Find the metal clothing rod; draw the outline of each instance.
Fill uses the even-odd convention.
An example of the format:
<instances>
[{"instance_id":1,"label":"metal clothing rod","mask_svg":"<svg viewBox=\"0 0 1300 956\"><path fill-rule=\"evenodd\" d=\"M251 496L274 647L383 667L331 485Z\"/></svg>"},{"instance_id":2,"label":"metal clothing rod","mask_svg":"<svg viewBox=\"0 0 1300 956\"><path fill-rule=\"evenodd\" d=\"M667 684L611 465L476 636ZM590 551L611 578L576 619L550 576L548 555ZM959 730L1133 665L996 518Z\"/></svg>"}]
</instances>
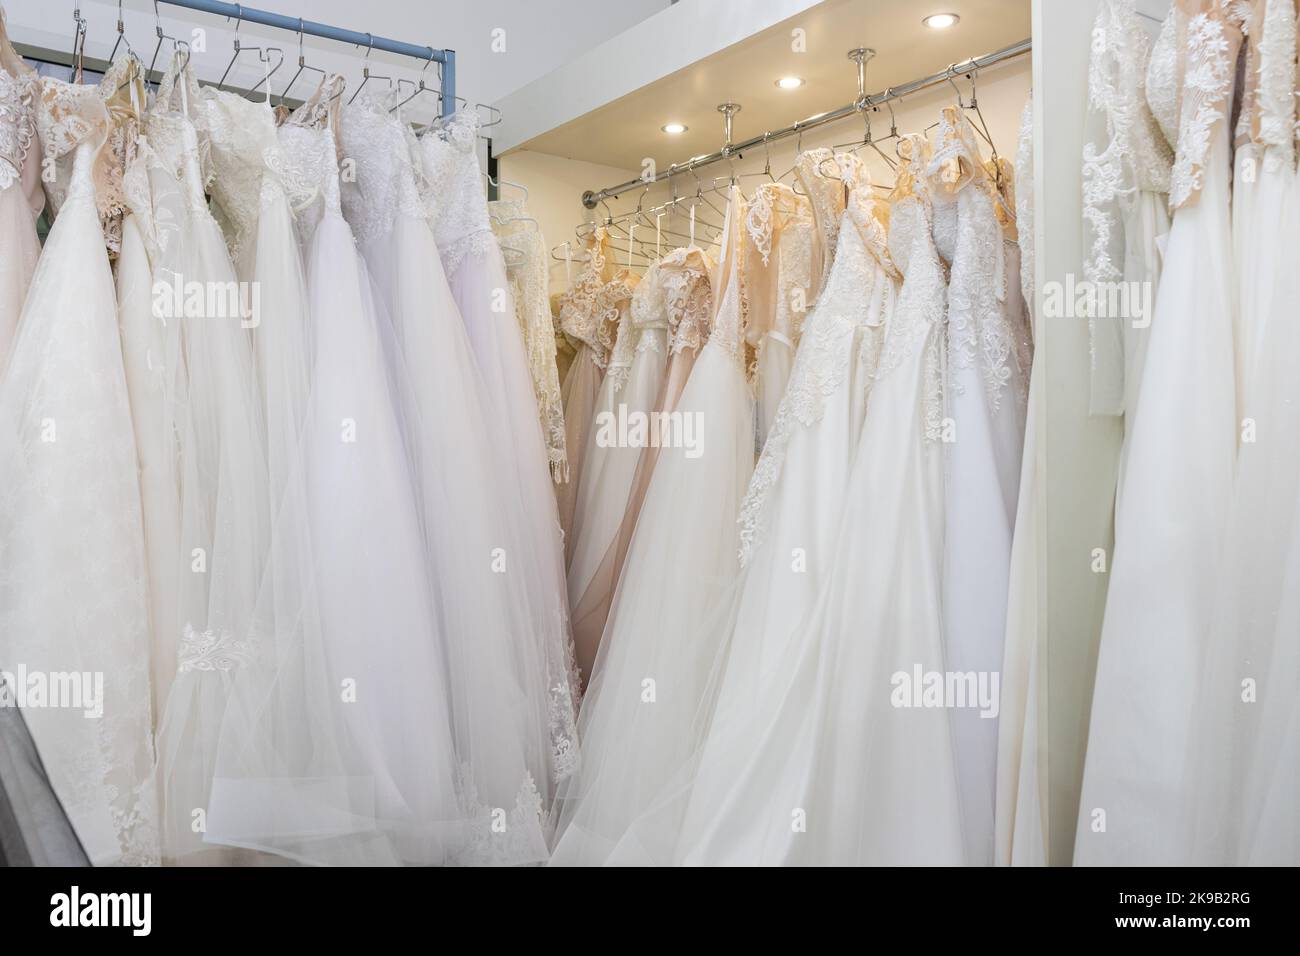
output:
<instances>
[{"instance_id":1,"label":"metal clothing rod","mask_svg":"<svg viewBox=\"0 0 1300 956\"><path fill-rule=\"evenodd\" d=\"M228 3L217 0L160 0L171 5L281 29L295 33L301 33L381 51L442 64L441 76L442 114L447 117L456 109L455 51L416 45L252 8L236 3Z\"/></svg>"},{"instance_id":2,"label":"metal clothing rod","mask_svg":"<svg viewBox=\"0 0 1300 956\"><path fill-rule=\"evenodd\" d=\"M600 190L584 192L582 199L585 208L593 209L602 201L665 179L677 174L727 159L744 151L858 114L866 110L903 97L969 72L976 71L1027 53L1032 47L1031 39L1025 39L995 52L952 65L932 75L864 97L861 101L803 119L789 126L760 135L709 154L675 164L651 178L639 178Z\"/></svg>"}]
</instances>

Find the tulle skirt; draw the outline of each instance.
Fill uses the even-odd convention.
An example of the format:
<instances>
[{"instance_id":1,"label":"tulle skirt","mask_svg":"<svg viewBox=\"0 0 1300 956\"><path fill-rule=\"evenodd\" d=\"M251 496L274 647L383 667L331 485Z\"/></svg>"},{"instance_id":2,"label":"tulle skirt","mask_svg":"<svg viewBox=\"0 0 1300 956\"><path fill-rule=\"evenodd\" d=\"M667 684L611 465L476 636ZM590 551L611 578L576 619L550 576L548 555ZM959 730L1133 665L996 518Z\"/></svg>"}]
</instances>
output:
<instances>
[{"instance_id":1,"label":"tulle skirt","mask_svg":"<svg viewBox=\"0 0 1300 956\"><path fill-rule=\"evenodd\" d=\"M1199 201L1177 210L1169 237L1136 412L1131 422L1124 488L1116 510L1114 555L1099 652L1075 848L1076 865L1177 864L1185 853L1175 809L1186 778L1186 755L1197 698L1197 669L1206 647L1231 489L1236 442L1232 333L1235 292L1228 212L1227 140L1221 134L1213 144Z\"/></svg>"},{"instance_id":2,"label":"tulle skirt","mask_svg":"<svg viewBox=\"0 0 1300 956\"><path fill-rule=\"evenodd\" d=\"M134 438L117 324L113 283L90 183L90 153L84 145L77 156L73 190L59 212L32 280L0 391L0 665L14 679L5 696L21 707L51 782L93 865L153 865L159 858L151 740L149 610L145 587L146 563ZM55 697L27 697L45 685ZM58 695L59 686L71 689L71 698Z\"/></svg>"},{"instance_id":3,"label":"tulle skirt","mask_svg":"<svg viewBox=\"0 0 1300 956\"><path fill-rule=\"evenodd\" d=\"M568 572L569 601L572 611L576 662L582 673L591 673L606 621L604 613L616 583L614 576L616 541L627 510L642 446L620 440L620 420L633 429L641 418L644 436L650 434L649 418L660 390L666 365L667 334L665 329L648 329L641 332L642 339L622 387L615 390L616 375L605 375L583 457L584 469L571 534L573 553Z\"/></svg>"},{"instance_id":4,"label":"tulle skirt","mask_svg":"<svg viewBox=\"0 0 1300 956\"><path fill-rule=\"evenodd\" d=\"M578 350L562 382L562 399L565 421L566 447L569 451L569 480L555 487L559 519L564 536L564 556L566 564L572 559L575 542L573 529L584 462L583 458L594 417L604 372L596 363L589 346L584 344Z\"/></svg>"},{"instance_id":5,"label":"tulle skirt","mask_svg":"<svg viewBox=\"0 0 1300 956\"><path fill-rule=\"evenodd\" d=\"M710 343L702 350L676 408L686 439L694 427L694 439L661 448L631 544L579 719L584 751L581 772L561 790L560 835L551 861L555 865L638 864L653 861L663 848L643 845L628 829L668 776L682 767L692 750L692 729L723 631L702 627L718 599L727 594L738 570L733 524L753 466L752 405L742 368L720 345Z\"/></svg>"},{"instance_id":6,"label":"tulle skirt","mask_svg":"<svg viewBox=\"0 0 1300 956\"><path fill-rule=\"evenodd\" d=\"M470 837L457 786L458 763L453 741L448 652L441 635L406 449L393 401L378 309L350 231L338 214L326 214L306 248L313 382L326 383L310 392L299 461L278 509L271 552L272 575L263 581L247 665L235 671L231 705L226 712L209 813L208 842L253 848L301 862L324 864L438 864L455 861Z\"/></svg>"},{"instance_id":7,"label":"tulle skirt","mask_svg":"<svg viewBox=\"0 0 1300 956\"><path fill-rule=\"evenodd\" d=\"M1300 275L1275 260L1300 239L1300 182L1289 167L1277 177L1286 182L1274 213L1280 233L1262 228L1242 252L1260 285L1253 291L1250 331L1241 362L1243 413L1254 431L1239 447L1236 482L1217 588L1212 630L1199 667L1200 688L1188 745L1188 774L1180 796L1187 823L1184 838L1190 850L1190 862L1200 865L1300 865L1300 834L1296 808L1300 805L1300 719L1296 691L1300 673L1300 446L1300 396L1291 359L1300 353L1300 331L1295 320L1295 304L1300 298Z\"/></svg>"},{"instance_id":8,"label":"tulle skirt","mask_svg":"<svg viewBox=\"0 0 1300 956\"><path fill-rule=\"evenodd\" d=\"M529 483L524 473L507 469L501 459L502 427L440 263L431 233L425 221L400 215L391 234L366 240L362 247L392 321L399 355L389 357L394 379L402 385L408 454L415 473L441 633L450 653L453 726L467 809L482 826L468 862L529 863L545 860L544 820L538 811L553 798L556 773L551 735L552 719L574 721L568 693L552 695L552 682L567 689L567 673L560 655L563 641L562 593L544 584L539 536L527 517L517 485ZM512 815L506 833L491 828L492 808L504 808ZM548 672L548 645L558 648L555 673ZM519 337L511 309L504 332ZM551 521L554 549L549 556L558 561L558 535ZM541 499L555 512L549 487ZM536 414L525 423L540 435ZM576 743L571 734L554 744ZM535 401L526 379L527 401Z\"/></svg>"}]
</instances>

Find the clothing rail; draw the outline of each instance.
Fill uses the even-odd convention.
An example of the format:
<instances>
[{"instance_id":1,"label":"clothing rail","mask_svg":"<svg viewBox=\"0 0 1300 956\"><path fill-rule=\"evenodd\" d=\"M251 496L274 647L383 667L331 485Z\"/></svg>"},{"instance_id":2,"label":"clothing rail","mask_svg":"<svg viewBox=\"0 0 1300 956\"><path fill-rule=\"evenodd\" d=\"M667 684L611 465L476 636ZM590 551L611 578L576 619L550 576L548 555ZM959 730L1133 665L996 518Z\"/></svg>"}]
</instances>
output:
<instances>
[{"instance_id":1,"label":"clothing rail","mask_svg":"<svg viewBox=\"0 0 1300 956\"><path fill-rule=\"evenodd\" d=\"M301 33L418 59L441 63L441 108L443 117L451 115L456 107L455 50L424 47L292 17L216 0L160 0L170 5L277 28L296 33Z\"/></svg>"},{"instance_id":2,"label":"clothing rail","mask_svg":"<svg viewBox=\"0 0 1300 956\"><path fill-rule=\"evenodd\" d=\"M600 202L665 179L684 171L694 171L700 167L727 159L749 149L779 140L853 115L949 80L1022 55L1032 50L1031 39L1025 39L995 52L952 65L932 75L864 97L858 102L800 120L789 126L725 146L718 151L675 164L651 178L639 178L597 191L588 190L582 195L583 206L593 210Z\"/></svg>"}]
</instances>

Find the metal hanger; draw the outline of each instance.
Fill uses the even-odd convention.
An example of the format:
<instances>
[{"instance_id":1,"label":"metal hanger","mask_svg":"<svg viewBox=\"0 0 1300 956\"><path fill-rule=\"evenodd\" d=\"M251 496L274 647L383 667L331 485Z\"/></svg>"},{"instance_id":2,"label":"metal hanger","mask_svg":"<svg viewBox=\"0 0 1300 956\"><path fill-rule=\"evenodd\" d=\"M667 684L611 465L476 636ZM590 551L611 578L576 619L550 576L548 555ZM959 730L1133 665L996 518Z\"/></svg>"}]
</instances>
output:
<instances>
[{"instance_id":1,"label":"metal hanger","mask_svg":"<svg viewBox=\"0 0 1300 956\"><path fill-rule=\"evenodd\" d=\"M427 60L420 72L416 81L398 79L397 84L400 93L402 82L412 83L414 88L410 96L400 100L396 105L391 108L389 112L396 112L402 107L413 100L422 92L434 92L434 90L426 85L424 80L425 74L432 60ZM439 67L439 81L441 86L441 67Z\"/></svg>"},{"instance_id":2,"label":"metal hanger","mask_svg":"<svg viewBox=\"0 0 1300 956\"><path fill-rule=\"evenodd\" d=\"M81 14L79 2L74 7L74 19L75 23L74 42L72 52L73 74L74 82L80 83L83 79L84 67L84 53L87 30L87 21Z\"/></svg>"},{"instance_id":3,"label":"metal hanger","mask_svg":"<svg viewBox=\"0 0 1300 956\"><path fill-rule=\"evenodd\" d=\"M366 53L363 60L363 80L348 101L349 104L353 103L361 91L366 85L371 78L380 79L388 81L391 87L394 79L390 76L375 75L370 72L370 58L373 47L373 38L371 34L367 33L367 44Z\"/></svg>"},{"instance_id":4,"label":"metal hanger","mask_svg":"<svg viewBox=\"0 0 1300 956\"><path fill-rule=\"evenodd\" d=\"M279 59L275 68L265 75L249 92L255 91L264 82L282 65L284 58L284 52L280 47L242 46L240 36L240 29L242 22L242 8L237 7L237 15L233 45L233 54L217 85L218 90L223 89L225 80L242 51L257 51L258 59L265 64L269 62L269 54L273 52L279 54Z\"/></svg>"},{"instance_id":5,"label":"metal hanger","mask_svg":"<svg viewBox=\"0 0 1300 956\"><path fill-rule=\"evenodd\" d=\"M134 51L125 36L124 30L123 11L123 0L119 0L118 5L118 13L116 23L117 39L107 60L111 64L115 58L120 45L125 44L129 54L133 56L135 55Z\"/></svg>"},{"instance_id":6,"label":"metal hanger","mask_svg":"<svg viewBox=\"0 0 1300 956\"><path fill-rule=\"evenodd\" d=\"M297 59L298 69L285 87L280 96L280 105L284 106L287 100L289 91L304 70L311 70L320 74L322 84L327 76L326 70L306 64L304 52L304 21L300 16L298 35L298 55Z\"/></svg>"}]
</instances>

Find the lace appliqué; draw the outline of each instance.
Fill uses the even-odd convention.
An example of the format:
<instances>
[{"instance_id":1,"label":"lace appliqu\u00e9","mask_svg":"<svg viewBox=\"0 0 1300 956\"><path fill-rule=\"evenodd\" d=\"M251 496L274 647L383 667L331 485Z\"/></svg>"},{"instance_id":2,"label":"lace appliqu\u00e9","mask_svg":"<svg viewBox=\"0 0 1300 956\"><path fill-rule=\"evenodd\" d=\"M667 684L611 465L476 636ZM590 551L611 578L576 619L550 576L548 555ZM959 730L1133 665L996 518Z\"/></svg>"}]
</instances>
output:
<instances>
[{"instance_id":1,"label":"lace appliqu\u00e9","mask_svg":"<svg viewBox=\"0 0 1300 956\"><path fill-rule=\"evenodd\" d=\"M217 631L210 629L200 632L195 630L192 625L186 623L178 651L178 675L192 671L203 672L230 672L248 665L254 655L251 642L238 640L228 631L224 629Z\"/></svg>"},{"instance_id":2,"label":"lace appliqu\u00e9","mask_svg":"<svg viewBox=\"0 0 1300 956\"><path fill-rule=\"evenodd\" d=\"M34 74L15 77L0 68L0 192L20 179L31 144L36 134L35 112L34 105L38 83Z\"/></svg>"},{"instance_id":3,"label":"lace appliqu\u00e9","mask_svg":"<svg viewBox=\"0 0 1300 956\"><path fill-rule=\"evenodd\" d=\"M1234 47L1221 19L1200 12L1188 22L1185 42L1186 54L1178 139L1170 186L1170 209L1175 210L1195 200L1203 184L1203 174L1213 136L1217 127L1225 118L1226 105L1232 82L1231 54Z\"/></svg>"},{"instance_id":4,"label":"lace appliqu\u00e9","mask_svg":"<svg viewBox=\"0 0 1300 956\"><path fill-rule=\"evenodd\" d=\"M536 857L546 824L542 797L531 775L526 775L520 786L513 808L493 807L481 801L469 764L460 766L458 790L461 802L461 811L467 822L465 840L453 855L452 863L470 866L513 865Z\"/></svg>"}]
</instances>

